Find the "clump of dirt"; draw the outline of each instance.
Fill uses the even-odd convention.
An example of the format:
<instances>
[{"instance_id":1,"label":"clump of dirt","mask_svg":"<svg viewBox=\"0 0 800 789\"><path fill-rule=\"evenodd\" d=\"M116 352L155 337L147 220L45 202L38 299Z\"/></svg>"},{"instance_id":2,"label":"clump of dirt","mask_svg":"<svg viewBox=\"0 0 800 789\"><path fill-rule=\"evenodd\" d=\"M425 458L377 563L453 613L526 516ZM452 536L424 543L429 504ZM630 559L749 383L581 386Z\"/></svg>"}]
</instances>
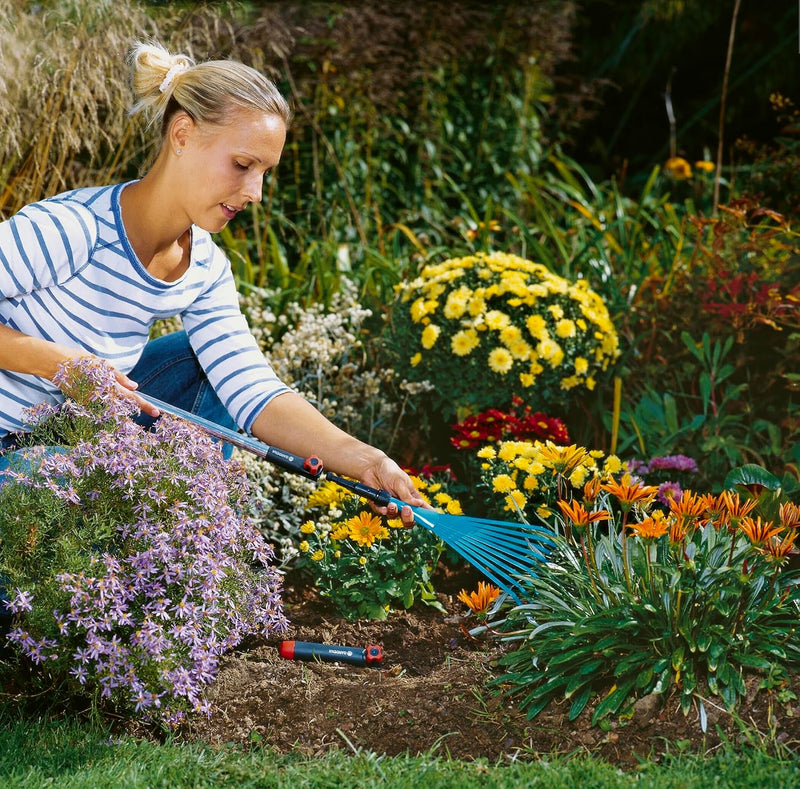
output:
<instances>
[{"instance_id":1,"label":"clump of dirt","mask_svg":"<svg viewBox=\"0 0 800 789\"><path fill-rule=\"evenodd\" d=\"M300 583L286 582L285 608L292 625L286 639L363 647L374 643L383 647L383 664L374 668L331 663L286 660L278 655L279 640L253 640L226 658L209 695L215 711L211 719L194 719L186 726L185 736L214 743L259 744L283 753L294 749L313 757L332 749L361 749L387 755L427 753L434 749L455 758L496 760L543 753L567 753L583 749L615 763L632 764L638 757L658 757L672 741L699 751L717 746L723 737L735 742L742 736L769 736L789 746L800 743L800 706L795 699L780 704L772 693L758 689L759 678L750 678L746 700L733 717L714 699L706 699L707 735L702 733L696 709L684 717L677 698L645 697L638 702L630 719L591 727L591 704L575 721L568 720L569 702L553 704L530 722L512 700L486 687L487 680L500 674L495 662L502 653L496 642L471 640L462 620L465 609L452 592L439 594L447 613L424 607L391 614L386 621L347 621L332 614L330 608ZM800 697L800 681L789 689Z\"/></svg>"}]
</instances>

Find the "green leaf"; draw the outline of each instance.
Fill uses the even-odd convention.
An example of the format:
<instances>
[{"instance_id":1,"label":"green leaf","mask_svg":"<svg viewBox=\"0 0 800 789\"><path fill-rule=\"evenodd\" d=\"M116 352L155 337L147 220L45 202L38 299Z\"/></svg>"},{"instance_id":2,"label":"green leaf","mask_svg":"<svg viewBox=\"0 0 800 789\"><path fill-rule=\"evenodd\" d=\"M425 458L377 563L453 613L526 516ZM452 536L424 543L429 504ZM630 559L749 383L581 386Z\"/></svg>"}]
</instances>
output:
<instances>
[{"instance_id":1,"label":"green leaf","mask_svg":"<svg viewBox=\"0 0 800 789\"><path fill-rule=\"evenodd\" d=\"M737 486L743 486L758 485L773 491L779 490L781 486L780 480L762 467L756 464L746 464L729 472L725 479L724 484L724 489L732 489Z\"/></svg>"},{"instance_id":2,"label":"green leaf","mask_svg":"<svg viewBox=\"0 0 800 789\"><path fill-rule=\"evenodd\" d=\"M578 717L585 707L592 695L592 690L590 685L587 685L578 696L575 697L569 711L569 720L571 721Z\"/></svg>"}]
</instances>

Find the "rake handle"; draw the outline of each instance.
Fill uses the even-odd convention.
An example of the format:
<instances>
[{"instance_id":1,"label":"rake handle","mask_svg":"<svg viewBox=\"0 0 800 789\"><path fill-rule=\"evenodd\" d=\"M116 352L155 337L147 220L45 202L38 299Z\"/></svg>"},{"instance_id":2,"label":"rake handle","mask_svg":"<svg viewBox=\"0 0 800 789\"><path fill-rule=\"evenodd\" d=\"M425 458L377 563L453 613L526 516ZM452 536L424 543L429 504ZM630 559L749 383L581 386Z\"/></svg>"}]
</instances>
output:
<instances>
[{"instance_id":1,"label":"rake handle","mask_svg":"<svg viewBox=\"0 0 800 789\"><path fill-rule=\"evenodd\" d=\"M385 490L373 488L362 483L353 481L339 476L331 472L326 472L325 478L356 494L371 501L379 506L386 506L394 500L389 492Z\"/></svg>"},{"instance_id":2,"label":"rake handle","mask_svg":"<svg viewBox=\"0 0 800 789\"><path fill-rule=\"evenodd\" d=\"M254 454L286 470L313 480L319 479L323 469L322 461L316 456L303 457L269 445L253 437L241 434L151 396L139 393L140 397L154 405L160 410L177 416L195 425L211 436L225 441Z\"/></svg>"}]
</instances>

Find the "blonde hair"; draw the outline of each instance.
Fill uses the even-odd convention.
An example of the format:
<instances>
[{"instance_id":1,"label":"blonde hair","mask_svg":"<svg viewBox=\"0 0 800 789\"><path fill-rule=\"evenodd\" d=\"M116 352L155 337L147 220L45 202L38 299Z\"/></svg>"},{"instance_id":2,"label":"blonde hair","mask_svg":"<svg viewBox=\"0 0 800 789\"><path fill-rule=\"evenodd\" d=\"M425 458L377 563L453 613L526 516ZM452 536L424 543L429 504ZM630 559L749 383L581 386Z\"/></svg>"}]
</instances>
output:
<instances>
[{"instance_id":1,"label":"blonde hair","mask_svg":"<svg viewBox=\"0 0 800 789\"><path fill-rule=\"evenodd\" d=\"M142 112L150 116L150 125L160 125L162 137L173 114L181 108L197 121L215 125L224 125L235 108L259 111L280 117L288 127L291 121L291 110L286 100L271 81L255 69L233 60L215 60L198 63L185 54L172 54L159 43L136 42L129 57L133 70L133 89L136 101L131 110L131 114Z\"/></svg>"}]
</instances>

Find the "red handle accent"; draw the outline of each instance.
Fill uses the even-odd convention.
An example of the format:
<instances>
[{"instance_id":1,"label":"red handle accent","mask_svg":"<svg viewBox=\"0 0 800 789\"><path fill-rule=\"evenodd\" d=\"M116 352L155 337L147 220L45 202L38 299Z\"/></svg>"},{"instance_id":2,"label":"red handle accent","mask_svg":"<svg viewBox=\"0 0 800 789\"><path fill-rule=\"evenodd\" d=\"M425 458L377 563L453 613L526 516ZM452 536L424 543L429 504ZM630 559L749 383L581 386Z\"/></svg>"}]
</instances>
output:
<instances>
[{"instance_id":1,"label":"red handle accent","mask_svg":"<svg viewBox=\"0 0 800 789\"><path fill-rule=\"evenodd\" d=\"M303 464L303 468L310 474L316 478L321 472L324 465L319 457L313 455L306 458Z\"/></svg>"}]
</instances>

